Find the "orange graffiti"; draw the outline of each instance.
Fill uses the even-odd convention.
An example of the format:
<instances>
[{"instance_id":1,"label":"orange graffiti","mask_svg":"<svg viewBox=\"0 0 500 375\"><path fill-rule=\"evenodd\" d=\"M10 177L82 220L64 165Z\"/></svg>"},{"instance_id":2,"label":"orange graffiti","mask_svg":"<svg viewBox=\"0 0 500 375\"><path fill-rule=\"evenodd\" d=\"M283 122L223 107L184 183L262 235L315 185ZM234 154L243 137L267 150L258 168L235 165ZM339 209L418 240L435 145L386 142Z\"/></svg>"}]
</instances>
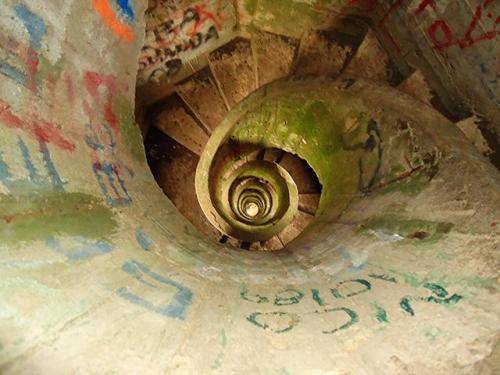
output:
<instances>
[{"instance_id":1,"label":"orange graffiti","mask_svg":"<svg viewBox=\"0 0 500 375\"><path fill-rule=\"evenodd\" d=\"M96 10L100 15L106 24L113 32L113 33L119 37L127 43L133 41L134 37L134 32L131 26L127 25L120 21L110 5L108 0L94 0L93 3Z\"/></svg>"}]
</instances>

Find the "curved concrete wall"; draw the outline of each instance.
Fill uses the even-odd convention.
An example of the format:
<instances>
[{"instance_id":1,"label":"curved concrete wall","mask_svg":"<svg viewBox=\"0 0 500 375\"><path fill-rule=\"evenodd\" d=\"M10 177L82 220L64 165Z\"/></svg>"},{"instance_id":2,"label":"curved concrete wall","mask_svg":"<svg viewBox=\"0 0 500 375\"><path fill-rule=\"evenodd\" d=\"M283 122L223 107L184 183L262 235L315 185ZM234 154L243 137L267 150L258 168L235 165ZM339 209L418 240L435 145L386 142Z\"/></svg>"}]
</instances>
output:
<instances>
[{"instance_id":1,"label":"curved concrete wall","mask_svg":"<svg viewBox=\"0 0 500 375\"><path fill-rule=\"evenodd\" d=\"M82 1L20 2L9 0L1 2L0 109L0 372L19 374L204 373L285 374L462 373L494 373L498 357L499 318L498 291L498 174L444 118L394 90L360 82L351 87L351 93L375 108L387 107L415 123L415 128L400 128L401 132L437 149L440 156L439 169L422 184L406 184L355 200L341 218L322 222L316 228L316 240L304 239L283 253L265 254L233 250L204 240L174 208L153 181L144 158L141 138L133 118L135 76L143 32L142 9L127 1Z\"/></svg>"}]
</instances>

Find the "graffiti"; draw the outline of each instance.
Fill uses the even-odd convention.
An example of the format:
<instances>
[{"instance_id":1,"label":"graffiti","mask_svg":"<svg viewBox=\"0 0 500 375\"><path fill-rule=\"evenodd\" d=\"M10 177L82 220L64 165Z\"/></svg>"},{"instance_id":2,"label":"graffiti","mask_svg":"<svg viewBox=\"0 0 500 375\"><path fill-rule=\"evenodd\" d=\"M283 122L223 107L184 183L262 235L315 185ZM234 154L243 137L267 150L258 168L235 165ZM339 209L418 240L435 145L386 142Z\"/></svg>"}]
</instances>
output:
<instances>
[{"instance_id":1,"label":"graffiti","mask_svg":"<svg viewBox=\"0 0 500 375\"><path fill-rule=\"evenodd\" d=\"M94 0L93 3L95 9L101 17L106 25L117 37L127 43L134 41L134 31L130 23L134 20L135 17L133 9L130 5L129 0L116 0L113 6L110 2L112 0Z\"/></svg>"},{"instance_id":2,"label":"graffiti","mask_svg":"<svg viewBox=\"0 0 500 375\"><path fill-rule=\"evenodd\" d=\"M409 315L413 316L416 315L410 302L424 302L440 304L445 305L450 305L458 303L462 298L462 296L455 294L447 298L449 293L444 288L437 284L430 283L426 283L423 287L433 292L434 296L423 297L417 296L406 296L401 299L400 304L401 308Z\"/></svg>"},{"instance_id":3,"label":"graffiti","mask_svg":"<svg viewBox=\"0 0 500 375\"><path fill-rule=\"evenodd\" d=\"M389 322L386 310L380 305L377 303L373 303L372 306L375 311L374 315L375 315L376 320L380 323L387 323Z\"/></svg>"},{"instance_id":4,"label":"graffiti","mask_svg":"<svg viewBox=\"0 0 500 375\"><path fill-rule=\"evenodd\" d=\"M125 205L131 203L131 199L129 195L123 178L122 177L124 171L127 171L132 177L133 173L116 157L116 142L110 127L106 125L102 126L100 124L93 126L89 124L86 127L88 132L85 136L85 142L91 150L92 165L92 169L100 188L108 203L113 206Z\"/></svg>"},{"instance_id":5,"label":"graffiti","mask_svg":"<svg viewBox=\"0 0 500 375\"><path fill-rule=\"evenodd\" d=\"M117 144L118 130L117 117L113 111L112 105L113 101L113 92L115 88L115 76L98 74L94 72L86 72L84 79L84 83L93 103L84 102L84 110L89 117L90 123L86 125L87 132L84 138L86 145L91 149L92 168L102 193L110 205L116 206L128 204L132 201L127 191L124 175L133 176L133 171L121 161L118 155Z\"/></svg>"},{"instance_id":6,"label":"graffiti","mask_svg":"<svg viewBox=\"0 0 500 375\"><path fill-rule=\"evenodd\" d=\"M22 119L13 112L10 105L0 99L0 123L3 123L6 127L23 131L25 133L39 142L45 144L52 144L65 151L73 152L76 145L64 137L61 133L57 125L48 122L41 119L36 115L29 116L25 119Z\"/></svg>"},{"instance_id":7,"label":"graffiti","mask_svg":"<svg viewBox=\"0 0 500 375\"><path fill-rule=\"evenodd\" d=\"M300 321L300 316L296 314L283 312L277 312L261 313L258 312L250 314L246 319L251 323L265 330L269 329L270 330L276 333L282 333L287 332L293 329ZM260 322L261 318L264 318L264 322ZM269 320L267 323L265 322L268 318Z\"/></svg>"},{"instance_id":8,"label":"graffiti","mask_svg":"<svg viewBox=\"0 0 500 375\"><path fill-rule=\"evenodd\" d=\"M462 38L457 38L449 24L443 19L437 19L426 29L429 35L433 44L433 48L442 53L452 46L457 45L462 49L470 47L479 42L495 39L498 33L497 26L500 22L500 16L494 16L492 11L489 11L489 7L493 2L493 0L486 0L481 4L477 5L473 17L468 26ZM430 7L436 12L436 4L434 0L423 0L415 11L416 17ZM489 23L491 24L491 29L486 31L482 28ZM481 33L475 30L481 28ZM480 23L483 27L479 27Z\"/></svg>"},{"instance_id":9,"label":"graffiti","mask_svg":"<svg viewBox=\"0 0 500 375\"><path fill-rule=\"evenodd\" d=\"M150 251L154 245L155 244L153 240L148 236L139 228L137 228L136 231L136 240L141 247L144 251Z\"/></svg>"},{"instance_id":10,"label":"graffiti","mask_svg":"<svg viewBox=\"0 0 500 375\"><path fill-rule=\"evenodd\" d=\"M295 289L290 288L281 291L276 294L274 302L275 305L278 306L298 304L303 297L304 297L304 293Z\"/></svg>"},{"instance_id":11,"label":"graffiti","mask_svg":"<svg viewBox=\"0 0 500 375\"><path fill-rule=\"evenodd\" d=\"M269 298L265 297L259 295L251 296L248 295L249 291L246 285L242 285L240 292L240 297L245 300L248 301L258 303L269 303Z\"/></svg>"},{"instance_id":12,"label":"graffiti","mask_svg":"<svg viewBox=\"0 0 500 375\"><path fill-rule=\"evenodd\" d=\"M346 262L349 265L348 270L351 272L356 272L366 268L366 255L362 254L358 255L351 252L347 249L343 247L340 247L339 250L342 257Z\"/></svg>"},{"instance_id":13,"label":"graffiti","mask_svg":"<svg viewBox=\"0 0 500 375\"><path fill-rule=\"evenodd\" d=\"M25 164L25 168L28 173L28 181L30 184L46 190L64 191L64 184L52 160L50 152L48 148L48 144L52 144L64 151L71 152L75 151L75 144L64 137L56 125L42 120L35 115L31 115L24 119L21 118L13 112L9 104L0 99L0 123L8 128L20 131L37 141L38 145L38 150L42 157L43 163L48 175L44 178L40 176L37 169L34 164L29 150L22 138L18 137L18 146ZM18 189L27 184L23 181L12 181L8 168L1 154L0 155L0 169L4 171L0 175L1 181L8 187L14 189Z\"/></svg>"},{"instance_id":14,"label":"graffiti","mask_svg":"<svg viewBox=\"0 0 500 375\"><path fill-rule=\"evenodd\" d=\"M31 154L27 146L20 136L18 139L18 147L21 153L24 163L25 170L28 174L28 179L17 179L13 180L8 166L4 160L3 153L0 152L0 182L12 191L17 191L29 189L35 186L38 190L53 191L64 191L64 184L51 158L51 156L46 144L39 142L39 151L42 155L42 159L47 172L47 176L41 176L33 161Z\"/></svg>"},{"instance_id":15,"label":"graffiti","mask_svg":"<svg viewBox=\"0 0 500 375\"><path fill-rule=\"evenodd\" d=\"M339 282L337 287L331 289L331 292L334 297L340 299L345 298L349 298L368 291L371 289L371 285L368 281L361 279L357 279L355 280L350 280ZM356 283L361 284L362 288L360 290L346 294L345 295L339 291L340 286L341 286L348 283Z\"/></svg>"},{"instance_id":16,"label":"graffiti","mask_svg":"<svg viewBox=\"0 0 500 375\"><path fill-rule=\"evenodd\" d=\"M16 42L11 38L1 45L6 45L7 53L12 56L4 58L0 58L0 73L1 73L34 92L37 92L37 75L39 64L39 58L38 54L42 46L42 41L47 33L47 28L44 21L38 16L29 10L26 6L20 4L15 7L14 11L15 19L20 22L28 34L29 42L26 47L22 43ZM19 67L10 62L13 58L20 61Z\"/></svg>"},{"instance_id":17,"label":"graffiti","mask_svg":"<svg viewBox=\"0 0 500 375\"><path fill-rule=\"evenodd\" d=\"M132 1L130 0L117 0L118 5L120 10L125 17L132 21L135 19L135 15L134 10L130 3Z\"/></svg>"},{"instance_id":18,"label":"graffiti","mask_svg":"<svg viewBox=\"0 0 500 375\"><path fill-rule=\"evenodd\" d=\"M336 327L322 330L322 334L333 334L351 327L359 322L359 314L354 309L344 306L333 306L326 302L319 289L311 288L311 300L322 309L300 314L287 311L253 312L246 317L247 321L260 328L277 333L284 333L292 330L305 318L310 319L323 314L328 314L335 317ZM453 305L458 303L463 297L457 294L449 296L449 292L443 287L434 283L426 283L422 286L434 294L426 297L418 296L403 296L399 302L399 306L406 316L415 316L414 304L418 302L431 303L441 305ZM257 294L251 297L245 284L240 287L240 298L248 302L259 304L267 304L271 303L275 306L285 306L298 305L305 298L305 293L293 288L284 289L277 292L274 299ZM340 280L330 291L334 301L346 303L360 294L369 292L373 290L372 283L366 279ZM371 307L374 321L383 324L389 323L389 315L385 308L377 302L372 302ZM398 284L397 278L384 274L368 274L369 278L393 284ZM351 302L357 306L356 301Z\"/></svg>"},{"instance_id":19,"label":"graffiti","mask_svg":"<svg viewBox=\"0 0 500 375\"><path fill-rule=\"evenodd\" d=\"M113 101L113 93L116 88L116 78L112 75L107 75L94 72L86 72L84 75L84 85L92 100L92 104L84 101L84 110L92 122L96 122L100 120L99 116L103 113L104 115L104 119L109 126L116 132L117 130L117 118L113 111L112 105Z\"/></svg>"},{"instance_id":20,"label":"graffiti","mask_svg":"<svg viewBox=\"0 0 500 375\"><path fill-rule=\"evenodd\" d=\"M337 332L341 330L347 329L355 324L359 321L358 314L354 311L348 308L342 307L338 308L327 309L322 312L316 312L318 313L322 313L341 312L345 313L348 316L349 320L344 324L338 327L331 330L323 331L322 332L322 333L327 334L332 334Z\"/></svg>"},{"instance_id":21,"label":"graffiti","mask_svg":"<svg viewBox=\"0 0 500 375\"><path fill-rule=\"evenodd\" d=\"M168 78L173 77L179 73L182 68L183 64L181 59L176 58L172 60L166 61L163 67L155 69L151 74L149 80L151 82L159 82L162 77L164 76Z\"/></svg>"},{"instance_id":22,"label":"graffiti","mask_svg":"<svg viewBox=\"0 0 500 375\"><path fill-rule=\"evenodd\" d=\"M480 67L480 74L481 72L480 80L481 84L487 92L489 98L495 102L500 105L500 102L497 97L496 90L498 82L499 76L500 59L497 62L497 67L496 71L492 71L485 63L481 63L479 67Z\"/></svg>"},{"instance_id":23,"label":"graffiti","mask_svg":"<svg viewBox=\"0 0 500 375\"><path fill-rule=\"evenodd\" d=\"M348 144L343 135L341 140L342 142L343 149L349 151L354 151L361 150L362 154L358 161L359 174L358 187L359 191L366 192L370 190L375 184L379 176L382 164L383 150L381 134L377 122L371 118L367 123L366 133L368 136L365 141L351 144Z\"/></svg>"},{"instance_id":24,"label":"graffiti","mask_svg":"<svg viewBox=\"0 0 500 375\"><path fill-rule=\"evenodd\" d=\"M435 20L426 30L433 44L433 48L442 53L452 46L457 45L462 49L468 48L479 42L495 39L498 34L497 26L500 22L500 17L494 15L492 11L488 11L494 0L486 0L481 4L476 6L472 20L469 23L462 38L457 38L451 27L446 20L440 18ZM378 24L379 28L394 45L399 52L402 49L385 26L389 18L406 0L395 0L389 7L387 11L381 18ZM422 0L415 9L413 13L415 17L419 17L426 11L430 9L436 13L437 11L437 4L436 0ZM482 30L481 25L491 23L491 29L486 31ZM482 32L475 31L481 28ZM357 0L352 1L357 2Z\"/></svg>"},{"instance_id":25,"label":"graffiti","mask_svg":"<svg viewBox=\"0 0 500 375\"><path fill-rule=\"evenodd\" d=\"M134 304L161 315L177 319L184 320L189 306L192 302L193 294L191 290L180 283L158 274L150 270L148 266L132 260L124 263L122 267L123 271L128 274L141 283L140 292L136 293L132 292L129 287L122 287L117 290L117 294L124 299ZM156 292L158 299L164 300L165 294L169 292L167 287L174 287L177 291L171 301L165 306L156 305L144 297L145 293L149 296Z\"/></svg>"},{"instance_id":26,"label":"graffiti","mask_svg":"<svg viewBox=\"0 0 500 375\"><path fill-rule=\"evenodd\" d=\"M53 237L46 240L46 245L56 252L65 256L68 261L81 261L90 259L100 255L110 253L113 249L113 245L108 242L103 240L91 241L83 237L73 237L71 238L80 244L70 248L61 245L60 241Z\"/></svg>"},{"instance_id":27,"label":"graffiti","mask_svg":"<svg viewBox=\"0 0 500 375\"><path fill-rule=\"evenodd\" d=\"M219 33L222 29L222 21L221 8L223 3L219 1L214 11L209 10L206 2L199 4L187 9L174 18L160 24L146 31L146 41L142 51L142 55L139 61L139 72L148 70L148 81L157 83L162 76L173 77L181 70L183 63L182 55L190 51L198 49L212 40L219 39Z\"/></svg>"}]
</instances>

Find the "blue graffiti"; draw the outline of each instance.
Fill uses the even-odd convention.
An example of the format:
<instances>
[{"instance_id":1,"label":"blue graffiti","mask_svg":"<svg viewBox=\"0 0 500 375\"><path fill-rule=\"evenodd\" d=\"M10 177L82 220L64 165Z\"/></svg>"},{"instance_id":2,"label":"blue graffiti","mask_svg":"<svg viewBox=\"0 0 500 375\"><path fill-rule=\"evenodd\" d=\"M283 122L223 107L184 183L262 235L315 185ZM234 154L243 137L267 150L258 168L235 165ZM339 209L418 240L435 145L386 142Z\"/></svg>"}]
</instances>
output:
<instances>
[{"instance_id":1,"label":"blue graffiti","mask_svg":"<svg viewBox=\"0 0 500 375\"><path fill-rule=\"evenodd\" d=\"M16 16L22 23L28 32L29 36L29 44L31 51L27 52L30 59L34 58L38 59L37 54L40 50L42 46L42 41L47 33L47 28L44 21L25 6L21 4L16 6L14 10ZM6 75L20 84L30 88L29 86L32 85L33 77L30 77L30 73L24 72L8 63L6 60L0 60L0 73Z\"/></svg>"},{"instance_id":2,"label":"blue graffiti","mask_svg":"<svg viewBox=\"0 0 500 375\"><path fill-rule=\"evenodd\" d=\"M81 261L90 259L97 256L109 253L113 250L113 245L108 242L101 240L95 241L91 241L85 238L81 237L74 237L73 239L79 242L81 244L71 248L65 248L61 246L60 241L51 236L46 242L47 246L48 246L56 252L64 255L68 260L73 261Z\"/></svg>"},{"instance_id":3,"label":"blue graffiti","mask_svg":"<svg viewBox=\"0 0 500 375\"><path fill-rule=\"evenodd\" d=\"M136 239L139 244L142 248L142 249L146 251L150 251L154 244L155 244L153 240L148 236L139 228L137 228L136 231Z\"/></svg>"},{"instance_id":4,"label":"blue graffiti","mask_svg":"<svg viewBox=\"0 0 500 375\"><path fill-rule=\"evenodd\" d=\"M93 152L93 158L92 169L99 185L102 193L106 198L109 205L116 206L129 204L132 201L120 172L123 168L120 162L116 160L116 143L112 131L109 126L102 126L108 139L108 143L102 140L101 137L91 125L86 125L87 133L84 138L87 145Z\"/></svg>"},{"instance_id":5,"label":"blue graffiti","mask_svg":"<svg viewBox=\"0 0 500 375\"><path fill-rule=\"evenodd\" d=\"M64 192L64 184L52 160L49 150L45 142L39 141L39 148L46 171L46 176L41 176L35 165L29 150L27 146L20 136L18 138L18 146L21 153L25 169L28 174L28 178L13 180L9 168L4 159L3 155L0 151L0 181L8 188L15 191L22 190L28 190L34 187L38 190Z\"/></svg>"},{"instance_id":6,"label":"blue graffiti","mask_svg":"<svg viewBox=\"0 0 500 375\"><path fill-rule=\"evenodd\" d=\"M498 98L497 94L495 90L497 88L498 80L498 72L495 73L495 77L493 79L490 74L490 70L485 63L481 63L480 66L481 76L480 80L481 84L487 93L489 98L494 101L495 101L497 105L500 105L500 102Z\"/></svg>"},{"instance_id":7,"label":"blue graffiti","mask_svg":"<svg viewBox=\"0 0 500 375\"><path fill-rule=\"evenodd\" d=\"M18 69L5 62L0 60L0 73L12 79L21 85L26 86L27 84L28 78L27 80L27 75Z\"/></svg>"},{"instance_id":8,"label":"blue graffiti","mask_svg":"<svg viewBox=\"0 0 500 375\"><path fill-rule=\"evenodd\" d=\"M178 291L171 302L166 306L159 306L129 291L127 287L118 288L117 293L119 296L132 303L164 316L182 320L186 318L187 309L192 302L193 294L190 289L177 282L153 272L145 265L132 260L124 263L121 269L143 284L151 288L158 289L162 286L157 283L175 287Z\"/></svg>"},{"instance_id":9,"label":"blue graffiti","mask_svg":"<svg viewBox=\"0 0 500 375\"><path fill-rule=\"evenodd\" d=\"M121 12L130 20L134 20L135 18L135 16L133 8L130 3L131 0L117 0L117 2Z\"/></svg>"},{"instance_id":10,"label":"blue graffiti","mask_svg":"<svg viewBox=\"0 0 500 375\"><path fill-rule=\"evenodd\" d=\"M47 33L47 29L45 24L43 20L38 16L32 12L24 5L20 4L15 7L15 13L18 18L22 21L28 32L30 37L30 45L35 51L39 51L41 47L41 42L44 37Z\"/></svg>"},{"instance_id":11,"label":"blue graffiti","mask_svg":"<svg viewBox=\"0 0 500 375\"><path fill-rule=\"evenodd\" d=\"M351 272L356 272L362 270L366 268L366 264L364 260L363 260L358 256L356 255L353 257L352 253L344 247L342 246L338 249L340 250L340 254L344 260L348 263L349 267L348 270Z\"/></svg>"}]
</instances>

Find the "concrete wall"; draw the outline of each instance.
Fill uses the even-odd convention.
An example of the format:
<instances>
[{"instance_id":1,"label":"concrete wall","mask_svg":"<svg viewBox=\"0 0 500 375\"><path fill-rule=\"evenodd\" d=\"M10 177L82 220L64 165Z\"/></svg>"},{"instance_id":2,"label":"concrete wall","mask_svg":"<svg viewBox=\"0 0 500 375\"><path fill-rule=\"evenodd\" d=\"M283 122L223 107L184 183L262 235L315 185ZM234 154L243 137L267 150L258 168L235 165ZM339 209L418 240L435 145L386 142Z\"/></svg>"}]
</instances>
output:
<instances>
[{"instance_id":1,"label":"concrete wall","mask_svg":"<svg viewBox=\"0 0 500 375\"><path fill-rule=\"evenodd\" d=\"M356 15L370 19L371 24L386 49L399 64L401 70L405 75L415 68L421 70L440 100L439 105L457 120L467 117L471 112L479 115L490 121L490 127L498 136L500 119L498 76L499 71L497 34L499 4L492 0L449 1L407 0L382 1L359 0L301 0L285 1L251 0L239 1L226 0L192 1L156 2L149 8L146 19L147 24L146 43L142 52L138 85L146 86L141 92L168 92L172 83L178 82L208 63L205 55L237 35L244 35L255 30L262 30L293 38L300 39L311 29L327 29L335 26L338 13Z\"/></svg>"},{"instance_id":2,"label":"concrete wall","mask_svg":"<svg viewBox=\"0 0 500 375\"><path fill-rule=\"evenodd\" d=\"M490 0L442 1L415 0L411 1L397 0L390 2L381 2L377 10L371 13L375 28L386 47L396 58L403 59L414 68L420 69L427 78L430 85L440 97L450 113L459 117L471 111L488 119L496 133L500 135L500 88L498 84L498 76L500 72L499 54L497 38L500 19L500 3Z\"/></svg>"},{"instance_id":3,"label":"concrete wall","mask_svg":"<svg viewBox=\"0 0 500 375\"><path fill-rule=\"evenodd\" d=\"M375 112L410 120L420 141L429 140L443 155L438 173L420 189L400 187L358 200L340 221L322 223L318 230L322 242L300 243L287 252L276 255L237 251L206 241L182 218L156 185L145 163L140 135L133 118L134 87L144 27L141 1L25 1L3 0L0 6L0 265L0 372L8 374L213 373L283 374L348 373L359 374L384 373L493 373L498 353L494 352L499 336L498 286L498 174L475 152L446 119L411 98L361 82L349 88L349 94Z\"/></svg>"}]
</instances>

